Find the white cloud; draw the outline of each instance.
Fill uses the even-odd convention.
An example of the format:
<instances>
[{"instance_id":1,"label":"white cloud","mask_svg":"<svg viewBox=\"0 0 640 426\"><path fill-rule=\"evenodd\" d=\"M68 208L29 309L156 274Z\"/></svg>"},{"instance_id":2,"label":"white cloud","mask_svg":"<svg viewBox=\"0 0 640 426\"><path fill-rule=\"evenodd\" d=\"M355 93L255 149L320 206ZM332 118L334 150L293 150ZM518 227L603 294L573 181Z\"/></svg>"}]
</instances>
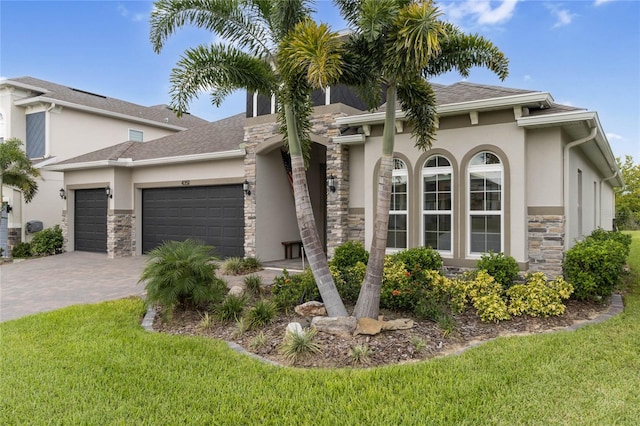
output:
<instances>
[{"instance_id":1,"label":"white cloud","mask_svg":"<svg viewBox=\"0 0 640 426\"><path fill-rule=\"evenodd\" d=\"M622 141L626 139L622 136L618 134L614 133L606 133L606 135L607 139L612 140L617 140Z\"/></svg>"},{"instance_id":2,"label":"white cloud","mask_svg":"<svg viewBox=\"0 0 640 426\"><path fill-rule=\"evenodd\" d=\"M570 100L562 100L564 101L559 101L558 104L572 107L575 104Z\"/></svg>"},{"instance_id":3,"label":"white cloud","mask_svg":"<svg viewBox=\"0 0 640 426\"><path fill-rule=\"evenodd\" d=\"M527 82L529 82L533 80L532 76L528 74L526 75L524 75L523 80Z\"/></svg>"},{"instance_id":4,"label":"white cloud","mask_svg":"<svg viewBox=\"0 0 640 426\"><path fill-rule=\"evenodd\" d=\"M143 13L133 13L121 3L118 3L117 8L117 9L121 16L131 20L135 22L139 22L145 20L148 16L147 14Z\"/></svg>"},{"instance_id":5,"label":"white cloud","mask_svg":"<svg viewBox=\"0 0 640 426\"><path fill-rule=\"evenodd\" d=\"M553 27L554 28L565 26L571 24L573 18L578 15L572 13L567 9L561 8L561 4L546 4L547 9L549 9L552 15L556 18L556 22Z\"/></svg>"},{"instance_id":6,"label":"white cloud","mask_svg":"<svg viewBox=\"0 0 640 426\"><path fill-rule=\"evenodd\" d=\"M595 0L594 5L596 6L600 6L606 3L613 1L614 0Z\"/></svg>"},{"instance_id":7,"label":"white cloud","mask_svg":"<svg viewBox=\"0 0 640 426\"><path fill-rule=\"evenodd\" d=\"M469 19L474 20L476 24L483 25L491 25L500 24L510 20L514 13L517 4L519 0L501 0L497 1L489 0L466 0L462 2L456 2L440 5L441 9L446 14L448 19L454 22L459 22L464 19Z\"/></svg>"}]
</instances>

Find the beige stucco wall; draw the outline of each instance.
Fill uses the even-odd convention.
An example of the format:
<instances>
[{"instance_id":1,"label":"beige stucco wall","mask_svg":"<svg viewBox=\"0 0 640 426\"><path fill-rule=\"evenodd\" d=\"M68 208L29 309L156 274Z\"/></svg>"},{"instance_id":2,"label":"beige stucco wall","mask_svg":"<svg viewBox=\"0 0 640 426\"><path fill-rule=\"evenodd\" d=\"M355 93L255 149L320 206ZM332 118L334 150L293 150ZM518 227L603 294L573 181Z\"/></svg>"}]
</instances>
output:
<instances>
[{"instance_id":1,"label":"beige stucco wall","mask_svg":"<svg viewBox=\"0 0 640 426\"><path fill-rule=\"evenodd\" d=\"M256 175L255 192L251 196L256 196L256 204L261 207L256 212L256 251L261 261L268 261L282 259L284 251L281 241L293 241L301 239L297 223L293 194L284 168L279 147L266 154L260 154L256 156Z\"/></svg>"},{"instance_id":2,"label":"beige stucco wall","mask_svg":"<svg viewBox=\"0 0 640 426\"><path fill-rule=\"evenodd\" d=\"M526 262L527 235L526 210L527 203L526 190L526 163L525 131L517 126L514 122L441 129L438 133L432 148L446 154L453 161L458 172L454 179L454 188L459 189L461 180L466 180L466 163L472 155L482 150L494 151L503 160L505 175L505 211L504 248L506 252L520 262ZM410 178L409 187L410 194L409 233L413 236L408 243L411 247L419 245L421 232L420 179L420 171L429 153L422 153L414 147L414 142L408 133L396 134L395 153L407 163ZM366 140L362 174L365 186L364 196L365 214L365 245L370 246L373 233L373 221L375 201L375 173L381 150L382 140L381 131L378 129ZM468 255L468 214L454 215L454 232L459 236L454 241L454 258L476 259L480 256ZM465 194L458 190L454 196L456 204L460 209L466 209ZM463 117L456 125L464 125L467 118Z\"/></svg>"},{"instance_id":3,"label":"beige stucco wall","mask_svg":"<svg viewBox=\"0 0 640 426\"><path fill-rule=\"evenodd\" d=\"M121 143L129 140L129 129L144 131L144 142L155 139L175 133L174 131L113 118L101 116L67 108L57 108L46 114L49 133L47 141L47 156L56 156L59 161Z\"/></svg>"},{"instance_id":4,"label":"beige stucco wall","mask_svg":"<svg viewBox=\"0 0 640 426\"><path fill-rule=\"evenodd\" d=\"M563 207L563 148L561 132L559 128L544 128L546 129L527 130L526 135L526 151L527 189L528 207Z\"/></svg>"},{"instance_id":5,"label":"beige stucco wall","mask_svg":"<svg viewBox=\"0 0 640 426\"><path fill-rule=\"evenodd\" d=\"M349 208L351 209L364 208L365 198L365 152L364 145L354 145L349 147L349 200Z\"/></svg>"}]
</instances>

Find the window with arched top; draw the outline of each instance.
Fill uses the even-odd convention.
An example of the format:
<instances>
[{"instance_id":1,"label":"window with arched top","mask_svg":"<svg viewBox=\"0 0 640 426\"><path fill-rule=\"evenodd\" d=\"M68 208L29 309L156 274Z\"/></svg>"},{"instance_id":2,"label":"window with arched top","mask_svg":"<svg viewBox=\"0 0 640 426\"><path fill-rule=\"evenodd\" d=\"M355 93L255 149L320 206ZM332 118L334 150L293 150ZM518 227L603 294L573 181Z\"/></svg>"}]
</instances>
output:
<instances>
[{"instance_id":1,"label":"window with arched top","mask_svg":"<svg viewBox=\"0 0 640 426\"><path fill-rule=\"evenodd\" d=\"M451 254L453 241L452 236L453 184L453 169L450 162L445 156L435 155L427 159L422 170L422 226L423 230L422 241L423 245L437 250L445 254Z\"/></svg>"},{"instance_id":2,"label":"window with arched top","mask_svg":"<svg viewBox=\"0 0 640 426\"><path fill-rule=\"evenodd\" d=\"M387 240L387 247L390 251L403 249L407 248L408 222L408 170L404 161L396 158L394 161L394 169L392 175L392 183Z\"/></svg>"},{"instance_id":3,"label":"window with arched top","mask_svg":"<svg viewBox=\"0 0 640 426\"><path fill-rule=\"evenodd\" d=\"M485 151L474 156L469 163L467 171L468 187L468 222L469 236L468 245L470 254L479 254L491 251L500 252L503 246L504 208L503 204L504 196L503 192L504 170L501 160L493 153Z\"/></svg>"}]
</instances>

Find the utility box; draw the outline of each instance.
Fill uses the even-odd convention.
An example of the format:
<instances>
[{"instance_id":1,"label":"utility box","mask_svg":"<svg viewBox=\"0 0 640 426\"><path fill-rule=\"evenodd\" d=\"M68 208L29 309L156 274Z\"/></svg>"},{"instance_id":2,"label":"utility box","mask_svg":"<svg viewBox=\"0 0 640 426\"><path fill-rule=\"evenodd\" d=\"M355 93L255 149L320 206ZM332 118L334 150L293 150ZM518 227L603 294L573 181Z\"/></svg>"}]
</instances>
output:
<instances>
[{"instance_id":1,"label":"utility box","mask_svg":"<svg viewBox=\"0 0 640 426\"><path fill-rule=\"evenodd\" d=\"M29 233L33 233L44 230L43 229L43 223L42 221L32 220L33 221L28 221L26 225L26 232Z\"/></svg>"}]
</instances>

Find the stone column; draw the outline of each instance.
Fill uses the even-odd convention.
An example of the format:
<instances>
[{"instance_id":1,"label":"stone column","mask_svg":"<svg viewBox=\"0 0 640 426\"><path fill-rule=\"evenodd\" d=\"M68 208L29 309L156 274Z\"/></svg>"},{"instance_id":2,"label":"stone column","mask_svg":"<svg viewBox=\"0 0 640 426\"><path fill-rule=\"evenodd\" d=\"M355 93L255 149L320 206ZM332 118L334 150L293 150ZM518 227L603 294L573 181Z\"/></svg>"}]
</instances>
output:
<instances>
[{"instance_id":1,"label":"stone column","mask_svg":"<svg viewBox=\"0 0 640 426\"><path fill-rule=\"evenodd\" d=\"M564 215L528 215L528 238L529 272L543 272L550 280L562 275L562 265L564 252L565 234L565 219Z\"/></svg>"},{"instance_id":2,"label":"stone column","mask_svg":"<svg viewBox=\"0 0 640 426\"><path fill-rule=\"evenodd\" d=\"M135 215L132 210L119 210L115 211L110 211L107 216L107 253L109 258L122 257L131 256L135 254Z\"/></svg>"}]
</instances>

